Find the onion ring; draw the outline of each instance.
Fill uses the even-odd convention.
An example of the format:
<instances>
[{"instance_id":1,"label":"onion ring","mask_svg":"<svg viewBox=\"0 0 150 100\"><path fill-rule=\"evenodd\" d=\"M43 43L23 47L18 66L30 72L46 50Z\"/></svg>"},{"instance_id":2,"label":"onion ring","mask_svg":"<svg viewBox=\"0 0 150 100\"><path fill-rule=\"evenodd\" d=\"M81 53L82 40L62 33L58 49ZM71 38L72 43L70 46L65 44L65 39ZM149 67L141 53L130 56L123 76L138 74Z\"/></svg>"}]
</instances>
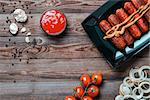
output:
<instances>
[{"instance_id":1,"label":"onion ring","mask_svg":"<svg viewBox=\"0 0 150 100\"><path fill-rule=\"evenodd\" d=\"M138 99L134 96L130 95L125 95L123 98L123 100L127 99L131 100L136 100ZM130 98L131 99L129 99L129 98Z\"/></svg>"},{"instance_id":2,"label":"onion ring","mask_svg":"<svg viewBox=\"0 0 150 100\"><path fill-rule=\"evenodd\" d=\"M141 88L144 93L150 93L150 86L150 82L142 82L141 84L140 82L139 88ZM148 88L149 89L143 89L142 86L146 84L147 85L149 85ZM145 86L144 88L146 88Z\"/></svg>"},{"instance_id":3,"label":"onion ring","mask_svg":"<svg viewBox=\"0 0 150 100\"><path fill-rule=\"evenodd\" d=\"M126 77L125 79L124 77L123 84L124 84L128 86L129 87L133 87L134 86L134 82L132 81L130 77Z\"/></svg>"},{"instance_id":4,"label":"onion ring","mask_svg":"<svg viewBox=\"0 0 150 100\"><path fill-rule=\"evenodd\" d=\"M139 73L140 73L144 72L145 74L144 70L149 70L150 72L150 66L143 66L139 69ZM148 77L149 75L147 72L144 78L146 80L150 81L150 78Z\"/></svg>"},{"instance_id":5,"label":"onion ring","mask_svg":"<svg viewBox=\"0 0 150 100\"><path fill-rule=\"evenodd\" d=\"M115 97L115 100L124 100L122 95L119 95Z\"/></svg>"},{"instance_id":6,"label":"onion ring","mask_svg":"<svg viewBox=\"0 0 150 100\"><path fill-rule=\"evenodd\" d=\"M129 77L133 80L134 80L138 82L142 79L144 78L144 72L139 73L138 69L131 69L129 75ZM135 74L138 74L138 77L135 76Z\"/></svg>"},{"instance_id":7,"label":"onion ring","mask_svg":"<svg viewBox=\"0 0 150 100\"><path fill-rule=\"evenodd\" d=\"M131 94L131 88L124 84L121 84L120 87L120 91L123 95L127 95Z\"/></svg>"},{"instance_id":8,"label":"onion ring","mask_svg":"<svg viewBox=\"0 0 150 100\"><path fill-rule=\"evenodd\" d=\"M142 66L142 67L138 69L132 68L129 73L129 76L124 78L123 83L120 85L119 92L120 95L116 96L115 100L149 100L150 96L150 66Z\"/></svg>"},{"instance_id":9,"label":"onion ring","mask_svg":"<svg viewBox=\"0 0 150 100\"><path fill-rule=\"evenodd\" d=\"M132 92L133 96L134 96L138 99L141 99L142 98L144 94L141 88L137 87L135 87ZM138 91L139 95L136 94Z\"/></svg>"}]
</instances>

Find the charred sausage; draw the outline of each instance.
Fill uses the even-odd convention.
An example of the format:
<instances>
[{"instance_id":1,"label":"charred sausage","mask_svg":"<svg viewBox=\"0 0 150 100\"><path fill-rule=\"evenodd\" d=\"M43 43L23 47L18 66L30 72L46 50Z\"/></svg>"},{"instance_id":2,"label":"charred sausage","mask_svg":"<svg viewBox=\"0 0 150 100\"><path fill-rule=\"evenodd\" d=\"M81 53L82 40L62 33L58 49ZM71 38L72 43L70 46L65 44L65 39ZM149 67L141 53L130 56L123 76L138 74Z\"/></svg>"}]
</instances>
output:
<instances>
[{"instance_id":1,"label":"charred sausage","mask_svg":"<svg viewBox=\"0 0 150 100\"><path fill-rule=\"evenodd\" d=\"M113 37L110 39L113 44L119 49L121 50L125 48L126 44L123 38L121 37ZM99 26L104 33L105 33L110 29L112 28L108 21L104 20L102 20L99 24Z\"/></svg>"},{"instance_id":2,"label":"charred sausage","mask_svg":"<svg viewBox=\"0 0 150 100\"><path fill-rule=\"evenodd\" d=\"M113 26L117 25L117 24L121 23L121 22L118 17L114 14L111 14L108 18L109 23ZM133 37L129 34L128 30L127 29L124 34L122 36L127 44L127 45L131 45L134 41Z\"/></svg>"},{"instance_id":3,"label":"charred sausage","mask_svg":"<svg viewBox=\"0 0 150 100\"><path fill-rule=\"evenodd\" d=\"M147 4L143 1L145 0L131 0L134 5L137 9L141 7L141 6ZM147 20L150 24L150 9L144 16ZM149 2L150 2L150 0L146 1Z\"/></svg>"},{"instance_id":4,"label":"charred sausage","mask_svg":"<svg viewBox=\"0 0 150 100\"><path fill-rule=\"evenodd\" d=\"M144 3L147 4L148 2L148 0L144 0Z\"/></svg>"},{"instance_id":5,"label":"charred sausage","mask_svg":"<svg viewBox=\"0 0 150 100\"><path fill-rule=\"evenodd\" d=\"M144 0L131 0L134 5L137 9L141 7L142 5L146 5L145 4Z\"/></svg>"},{"instance_id":6,"label":"charred sausage","mask_svg":"<svg viewBox=\"0 0 150 100\"><path fill-rule=\"evenodd\" d=\"M137 24L141 30L143 32L147 32L148 30L148 25L147 21L143 18L140 18L137 22ZM126 2L124 5L124 9L126 10L128 14L131 14L137 11L137 10L133 5L131 2ZM136 18L140 16L140 14L136 14L135 17Z\"/></svg>"},{"instance_id":7,"label":"charred sausage","mask_svg":"<svg viewBox=\"0 0 150 100\"><path fill-rule=\"evenodd\" d=\"M128 28L130 32L131 35L136 39L140 38L141 34L141 32L139 28L138 29L137 25L134 24ZM122 9L117 9L116 12L116 14L118 17L122 22L126 20L129 16L128 15L124 10L125 9L120 8ZM129 24L131 21L128 21Z\"/></svg>"}]
</instances>

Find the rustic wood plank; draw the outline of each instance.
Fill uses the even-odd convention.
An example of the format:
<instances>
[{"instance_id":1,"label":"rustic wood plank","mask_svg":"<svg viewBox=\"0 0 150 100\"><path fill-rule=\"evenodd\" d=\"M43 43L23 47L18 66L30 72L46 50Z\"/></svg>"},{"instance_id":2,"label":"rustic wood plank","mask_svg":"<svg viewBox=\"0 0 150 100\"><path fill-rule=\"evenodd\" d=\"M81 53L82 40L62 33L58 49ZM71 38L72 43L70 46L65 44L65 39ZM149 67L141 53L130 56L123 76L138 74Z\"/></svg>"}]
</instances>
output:
<instances>
[{"instance_id":1,"label":"rustic wood plank","mask_svg":"<svg viewBox=\"0 0 150 100\"><path fill-rule=\"evenodd\" d=\"M48 81L56 79L78 79L83 73L87 73L91 74L95 72L100 71L102 72L105 80L114 80L121 79L128 75L128 73L131 67L136 67L138 68L144 65L149 65L149 61L147 58L143 58L139 59L135 58L129 62L125 65L119 68L124 70L119 72L111 70L109 66L106 62L105 60L99 58L89 59L90 58L86 59L44 59L37 59L25 60L21 60L21 63L18 58L18 60L0 60L2 62L4 62L0 64L0 82L6 82L4 81L10 82L14 81L14 80L19 82L22 81ZM126 69L123 68L125 67Z\"/></svg>"},{"instance_id":2,"label":"rustic wood plank","mask_svg":"<svg viewBox=\"0 0 150 100\"><path fill-rule=\"evenodd\" d=\"M29 11L27 12L36 13L42 13L44 10L53 8L61 10L61 11L71 13L69 12L78 13L87 12L91 12L97 9L98 7L106 2L105 0L91 0L93 1L87 0L61 0L62 2L63 3L59 6L55 7L50 5L51 0L10 0L12 1L6 0L1 0L0 2L1 6L0 9L0 13L11 13L15 8L19 8L26 9ZM20 1L22 2L19 2Z\"/></svg>"},{"instance_id":3,"label":"rustic wood plank","mask_svg":"<svg viewBox=\"0 0 150 100\"><path fill-rule=\"evenodd\" d=\"M22 100L26 99L31 100L62 100L62 97L63 99L65 95L71 95L73 87L77 86L79 85L79 81L67 81L65 82L33 82L9 83L0 83L0 98L4 100L10 100L8 99L15 100ZM99 98L95 99L96 100L102 99L103 100L112 100L118 93L118 88L121 83L121 81L105 81L103 86L100 87L101 95L100 94Z\"/></svg>"},{"instance_id":4,"label":"rustic wood plank","mask_svg":"<svg viewBox=\"0 0 150 100\"><path fill-rule=\"evenodd\" d=\"M89 44L74 44L67 45L67 44L65 45L56 45L38 46L30 46L26 45L24 46L22 45L6 47L0 47L0 59L57 59L70 59L68 58L74 59L81 58L79 59L92 58L103 58L103 56L93 45ZM140 59L141 58L145 58L149 59L149 48L146 49L136 56L136 57ZM100 59L103 60L105 59Z\"/></svg>"},{"instance_id":5,"label":"rustic wood plank","mask_svg":"<svg viewBox=\"0 0 150 100\"><path fill-rule=\"evenodd\" d=\"M66 30L68 31L65 31L65 35L70 35L68 36L73 35L73 36L80 35L87 35L84 31L81 25L81 23L85 18L85 17L89 15L89 13L80 14L79 12L78 14L72 13L65 13L66 17L67 17L68 25ZM27 23L23 24L18 23L17 25L18 25L21 30L22 26L24 26L31 30L33 36L46 36L46 35L41 28L39 23L40 21L41 14L29 14L28 17L29 15L28 19L29 18ZM12 16L9 15L11 14L1 14L0 19L0 36L12 36L9 31L9 27L10 23L8 20L8 18L11 22L15 22L15 21ZM21 33L19 32L17 36L24 36L27 34L25 33ZM77 15L79 16L76 16Z\"/></svg>"},{"instance_id":6,"label":"rustic wood plank","mask_svg":"<svg viewBox=\"0 0 150 100\"><path fill-rule=\"evenodd\" d=\"M15 44L14 46L7 47L0 47L0 58L27 58L25 59L35 58L65 58L63 59L68 58L92 58L103 57L103 55L91 44L82 44L78 43L66 44L62 45L64 44L57 45L51 44L43 46L34 45L36 46L30 45L32 46L22 43L18 44L18 45ZM143 57L148 58L149 56L149 48L147 48L142 54L138 55L140 57L138 58ZM7 44L7 46L9 45L6 42L5 46ZM147 54L144 54L145 53Z\"/></svg>"},{"instance_id":7,"label":"rustic wood plank","mask_svg":"<svg viewBox=\"0 0 150 100\"><path fill-rule=\"evenodd\" d=\"M115 71L111 69L102 54L95 47L92 43L83 29L81 23L88 15L100 6L104 4L107 0L62 0L62 5L54 7L55 6L49 4L51 0L0 0L0 100L62 100L64 96L72 94L72 88L79 85L79 77L84 73L92 74L93 72L100 71L103 73L104 78L104 82L101 87L101 93L100 97L93 100L112 100L118 93L118 89L121 82L125 76L127 76L129 71L131 67L139 67L143 65L150 65L149 61L150 59L149 48L147 48L141 52L141 53L134 57L126 64L119 69L123 71ZM58 9L65 13L67 18L68 24L65 35L58 38L53 38L47 37L40 27L39 21L41 16L42 12L49 9ZM8 20L15 23L15 21L11 15L12 11L17 8L23 8L27 13L29 17L28 22L24 24L17 24L20 28L24 26L30 29L32 33L32 37L41 37L45 42L41 45L26 44L24 40L26 34L23 34L19 32L17 36L13 37L9 32L8 28L10 23Z\"/></svg>"}]
</instances>

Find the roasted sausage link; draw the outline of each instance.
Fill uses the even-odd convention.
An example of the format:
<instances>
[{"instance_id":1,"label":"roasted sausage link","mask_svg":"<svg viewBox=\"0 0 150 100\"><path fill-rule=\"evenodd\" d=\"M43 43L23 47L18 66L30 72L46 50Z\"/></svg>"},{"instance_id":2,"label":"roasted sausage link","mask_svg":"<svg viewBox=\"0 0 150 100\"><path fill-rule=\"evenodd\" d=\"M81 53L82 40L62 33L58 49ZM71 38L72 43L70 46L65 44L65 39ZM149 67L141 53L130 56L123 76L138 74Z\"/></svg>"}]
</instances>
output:
<instances>
[{"instance_id":1,"label":"roasted sausage link","mask_svg":"<svg viewBox=\"0 0 150 100\"><path fill-rule=\"evenodd\" d=\"M119 49L121 50L125 48L126 44L122 36L118 36L120 37L113 37L110 39L113 44ZM104 33L105 33L110 29L112 28L108 21L104 20L102 20L99 24L99 26Z\"/></svg>"},{"instance_id":2,"label":"roasted sausage link","mask_svg":"<svg viewBox=\"0 0 150 100\"><path fill-rule=\"evenodd\" d=\"M117 25L117 24L121 23L121 22L118 17L114 14L111 14L108 18L109 23L113 26ZM128 30L127 29L124 34L122 36L127 44L127 45L131 45L134 41L133 37L129 34Z\"/></svg>"},{"instance_id":3,"label":"roasted sausage link","mask_svg":"<svg viewBox=\"0 0 150 100\"><path fill-rule=\"evenodd\" d=\"M138 27L140 28L143 33L148 31L148 25L147 21L143 18L140 18L137 22ZM124 9L126 10L128 14L131 14L137 11L137 10L133 5L131 2L126 2L124 5ZM136 18L140 16L140 14L137 14L133 17Z\"/></svg>"},{"instance_id":4,"label":"roasted sausage link","mask_svg":"<svg viewBox=\"0 0 150 100\"><path fill-rule=\"evenodd\" d=\"M143 5L148 4L146 3L150 2L150 0L131 0L134 5L137 9L139 8ZM147 20L150 24L150 9L144 16Z\"/></svg>"},{"instance_id":5,"label":"roasted sausage link","mask_svg":"<svg viewBox=\"0 0 150 100\"><path fill-rule=\"evenodd\" d=\"M137 25L134 24L132 25L128 28L130 32L131 35L136 39L140 38L141 34L141 32L139 28L138 29ZM125 9L119 8L121 9L116 10L116 14L118 17L122 22L126 20L129 16L128 15L124 10ZM129 24L131 21L128 21Z\"/></svg>"}]
</instances>

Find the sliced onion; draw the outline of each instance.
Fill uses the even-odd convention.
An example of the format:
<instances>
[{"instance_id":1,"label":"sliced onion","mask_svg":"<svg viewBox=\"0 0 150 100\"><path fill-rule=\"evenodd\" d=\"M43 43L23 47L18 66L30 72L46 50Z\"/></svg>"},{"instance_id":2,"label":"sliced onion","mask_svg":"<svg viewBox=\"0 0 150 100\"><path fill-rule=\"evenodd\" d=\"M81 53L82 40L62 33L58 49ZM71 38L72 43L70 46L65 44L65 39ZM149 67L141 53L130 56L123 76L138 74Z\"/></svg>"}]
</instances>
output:
<instances>
[{"instance_id":1,"label":"sliced onion","mask_svg":"<svg viewBox=\"0 0 150 100\"><path fill-rule=\"evenodd\" d=\"M150 82L145 82L147 81L143 82L139 85L139 89L140 87L144 93L150 93ZM146 86L145 88L147 89L144 89L141 87L145 85L148 85L148 89Z\"/></svg>"},{"instance_id":2,"label":"sliced onion","mask_svg":"<svg viewBox=\"0 0 150 100\"><path fill-rule=\"evenodd\" d=\"M129 77L124 78L123 82L120 86L119 91L120 95L116 96L115 100L122 100L122 96L123 98L123 100L149 100L150 96L150 76L149 74L150 70L150 66L142 66L142 67L138 69L134 69L132 68L129 73Z\"/></svg>"},{"instance_id":3,"label":"sliced onion","mask_svg":"<svg viewBox=\"0 0 150 100\"><path fill-rule=\"evenodd\" d=\"M124 100L122 95L119 95L115 97L115 100Z\"/></svg>"},{"instance_id":4,"label":"sliced onion","mask_svg":"<svg viewBox=\"0 0 150 100\"><path fill-rule=\"evenodd\" d=\"M131 95L125 95L123 99L124 100L128 99L129 100L137 100L137 98L135 96Z\"/></svg>"},{"instance_id":5,"label":"sliced onion","mask_svg":"<svg viewBox=\"0 0 150 100\"><path fill-rule=\"evenodd\" d=\"M150 97L150 93L147 93L149 94L145 96L144 94L143 97L145 99L149 99Z\"/></svg>"},{"instance_id":6,"label":"sliced onion","mask_svg":"<svg viewBox=\"0 0 150 100\"><path fill-rule=\"evenodd\" d=\"M133 87L134 86L134 82L132 81L130 77L126 77L125 79L124 77L123 84L124 84L128 86L129 87Z\"/></svg>"},{"instance_id":7,"label":"sliced onion","mask_svg":"<svg viewBox=\"0 0 150 100\"><path fill-rule=\"evenodd\" d=\"M144 79L150 81L150 77L147 76L150 76L148 73L145 73L144 70L149 70L150 72L150 66L143 66L139 69L139 73L143 73L144 72L145 76L144 75Z\"/></svg>"},{"instance_id":8,"label":"sliced onion","mask_svg":"<svg viewBox=\"0 0 150 100\"><path fill-rule=\"evenodd\" d=\"M123 95L127 95L131 94L131 90L133 90L131 88L124 84L121 84L120 87L120 91Z\"/></svg>"},{"instance_id":9,"label":"sliced onion","mask_svg":"<svg viewBox=\"0 0 150 100\"><path fill-rule=\"evenodd\" d=\"M144 94L142 89L138 87L135 87L132 92L132 93L137 99L141 99L142 98ZM137 95L137 91L139 94L140 95Z\"/></svg>"},{"instance_id":10,"label":"sliced onion","mask_svg":"<svg viewBox=\"0 0 150 100\"><path fill-rule=\"evenodd\" d=\"M142 81L140 80L144 78L144 72L139 73L139 70L137 69L131 69L129 75L129 77L133 80L138 81ZM135 74L138 74L139 77L136 77Z\"/></svg>"}]
</instances>

